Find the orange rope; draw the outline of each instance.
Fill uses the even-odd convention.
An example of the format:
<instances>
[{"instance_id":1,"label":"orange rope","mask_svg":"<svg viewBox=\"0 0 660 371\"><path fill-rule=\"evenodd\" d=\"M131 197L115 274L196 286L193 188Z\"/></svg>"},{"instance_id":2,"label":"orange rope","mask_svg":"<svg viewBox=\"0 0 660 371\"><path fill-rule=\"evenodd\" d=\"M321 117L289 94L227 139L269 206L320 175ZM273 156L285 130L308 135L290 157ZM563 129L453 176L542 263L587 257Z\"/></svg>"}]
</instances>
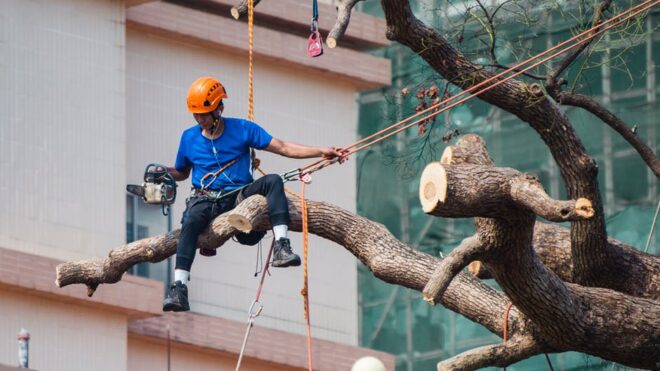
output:
<instances>
[{"instance_id":1,"label":"orange rope","mask_svg":"<svg viewBox=\"0 0 660 371\"><path fill-rule=\"evenodd\" d=\"M312 352L311 329L308 288L308 241L309 237L308 228L308 214L307 203L304 197L306 183L301 181L301 195L300 195L302 206L302 222L303 244L304 248L303 253L303 264L304 284L301 293L304 299L304 316L306 320L307 334L308 364L309 371L313 371L312 364Z\"/></svg>"},{"instance_id":2,"label":"orange rope","mask_svg":"<svg viewBox=\"0 0 660 371\"><path fill-rule=\"evenodd\" d=\"M360 140L342 149L344 152L341 156L345 158L365 148L385 139L406 129L438 115L481 94L542 64L549 60L589 41L595 37L633 17L657 5L659 0L648 0L638 5L567 40L502 72L487 79L461 92L400 121ZM338 161L321 159L301 168L301 172L310 173L331 165ZM600 29L587 37L560 51L553 53L549 56L523 69L516 71L520 67L598 29ZM515 73L471 94L477 89L511 72ZM422 118L391 132L391 130L429 112L430 114ZM438 110L439 107L455 100L464 95L468 96ZM371 141L361 146L359 145L389 131L387 135ZM617 18L624 16L627 15L615 22ZM606 28L600 28L609 23ZM350 151L346 150L357 147Z\"/></svg>"}]
</instances>

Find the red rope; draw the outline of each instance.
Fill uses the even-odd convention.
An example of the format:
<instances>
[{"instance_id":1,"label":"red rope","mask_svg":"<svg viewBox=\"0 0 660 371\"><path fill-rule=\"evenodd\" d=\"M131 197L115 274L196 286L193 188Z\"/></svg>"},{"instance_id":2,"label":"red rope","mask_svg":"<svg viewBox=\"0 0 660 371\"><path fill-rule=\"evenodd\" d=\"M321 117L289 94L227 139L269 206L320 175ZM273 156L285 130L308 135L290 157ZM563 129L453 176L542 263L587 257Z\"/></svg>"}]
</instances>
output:
<instances>
[{"instance_id":1,"label":"red rope","mask_svg":"<svg viewBox=\"0 0 660 371\"><path fill-rule=\"evenodd\" d=\"M646 0L646 1L579 34L547 50L477 84L428 108L391 125L342 149L342 157L345 158L357 152L404 130L425 121L473 98L548 61L553 58L587 42L595 37L658 4L659 0ZM305 166L300 169L301 173L312 173L337 162L337 159L329 160L321 159ZM543 59L537 61L533 64L522 69L520 67L572 42L577 39L596 30L593 34ZM433 110L435 111L422 118L391 132L391 130L404 124L419 116L428 113ZM514 73L472 94L471 93L483 86L511 72ZM460 100L438 110L440 106L447 104L466 94L470 94ZM389 131L389 133L377 139L372 139ZM615 21L619 17L624 18ZM607 27L601 28L608 23ZM358 147L350 151L347 150Z\"/></svg>"},{"instance_id":2,"label":"red rope","mask_svg":"<svg viewBox=\"0 0 660 371\"><path fill-rule=\"evenodd\" d=\"M506 308L505 315L504 313L503 333L503 341L505 344L507 340L508 320L509 314L512 304L512 302L509 302Z\"/></svg>"},{"instance_id":3,"label":"red rope","mask_svg":"<svg viewBox=\"0 0 660 371\"><path fill-rule=\"evenodd\" d=\"M509 314L512 304L512 302L509 302L506 308L504 316L503 327L503 343L506 343L507 339L508 324L508 320ZM503 370L506 371L506 367L504 367Z\"/></svg>"}]
</instances>

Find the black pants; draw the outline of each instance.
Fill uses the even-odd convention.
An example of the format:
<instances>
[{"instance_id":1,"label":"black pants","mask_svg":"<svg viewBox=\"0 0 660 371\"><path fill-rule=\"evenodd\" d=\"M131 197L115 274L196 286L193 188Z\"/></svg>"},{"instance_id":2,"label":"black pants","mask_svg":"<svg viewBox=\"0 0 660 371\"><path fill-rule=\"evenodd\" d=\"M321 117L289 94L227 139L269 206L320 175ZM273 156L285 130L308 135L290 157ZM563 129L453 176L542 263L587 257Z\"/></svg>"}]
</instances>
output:
<instances>
[{"instance_id":1,"label":"black pants","mask_svg":"<svg viewBox=\"0 0 660 371\"><path fill-rule=\"evenodd\" d=\"M177 247L175 268L190 271L196 252L198 236L210 223L217 216L234 208L238 192L215 201L202 197L191 197L187 202L187 207L183 214L181 232ZM270 220L272 225L288 225L290 221L288 209L288 203L284 191L283 181L279 175L270 174L260 178L242 190L243 197L247 197L257 194L263 195L267 198Z\"/></svg>"}]
</instances>

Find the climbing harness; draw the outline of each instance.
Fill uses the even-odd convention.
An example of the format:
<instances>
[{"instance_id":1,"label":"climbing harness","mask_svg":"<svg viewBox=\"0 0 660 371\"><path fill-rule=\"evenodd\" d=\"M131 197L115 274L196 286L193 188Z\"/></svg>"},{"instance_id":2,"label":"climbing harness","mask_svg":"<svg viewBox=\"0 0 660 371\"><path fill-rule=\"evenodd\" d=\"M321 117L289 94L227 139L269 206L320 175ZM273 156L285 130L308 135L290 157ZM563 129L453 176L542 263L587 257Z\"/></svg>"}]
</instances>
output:
<instances>
[{"instance_id":1,"label":"climbing harness","mask_svg":"<svg viewBox=\"0 0 660 371\"><path fill-rule=\"evenodd\" d=\"M318 24L318 7L317 0L313 0L312 14L312 18L310 26L310 35L308 39L307 48L307 55L310 57L317 57L323 55L323 43L322 38L319 31Z\"/></svg>"},{"instance_id":2,"label":"climbing harness","mask_svg":"<svg viewBox=\"0 0 660 371\"><path fill-rule=\"evenodd\" d=\"M211 172L204 175L200 181L201 191L203 193L214 183L218 176L238 161L238 159L234 159L220 168L220 169L215 172Z\"/></svg>"}]
</instances>

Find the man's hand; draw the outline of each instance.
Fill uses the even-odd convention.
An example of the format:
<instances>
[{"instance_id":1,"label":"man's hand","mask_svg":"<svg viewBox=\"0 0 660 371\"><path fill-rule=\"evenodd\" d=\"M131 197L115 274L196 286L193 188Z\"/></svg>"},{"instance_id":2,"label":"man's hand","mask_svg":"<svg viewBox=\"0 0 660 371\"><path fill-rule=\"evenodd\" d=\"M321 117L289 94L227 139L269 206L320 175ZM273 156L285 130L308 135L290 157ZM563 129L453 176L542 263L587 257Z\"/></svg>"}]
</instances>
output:
<instances>
[{"instance_id":1,"label":"man's hand","mask_svg":"<svg viewBox=\"0 0 660 371\"><path fill-rule=\"evenodd\" d=\"M173 167L167 167L167 172L173 177L175 181L182 181L188 178L191 168L187 168L181 171L180 171Z\"/></svg>"},{"instance_id":2,"label":"man's hand","mask_svg":"<svg viewBox=\"0 0 660 371\"><path fill-rule=\"evenodd\" d=\"M327 147L325 148L320 148L321 152L321 157L322 157L327 160L331 160L337 158L340 163L342 163L347 159L343 157L342 156L342 152L347 152L338 147Z\"/></svg>"}]
</instances>

